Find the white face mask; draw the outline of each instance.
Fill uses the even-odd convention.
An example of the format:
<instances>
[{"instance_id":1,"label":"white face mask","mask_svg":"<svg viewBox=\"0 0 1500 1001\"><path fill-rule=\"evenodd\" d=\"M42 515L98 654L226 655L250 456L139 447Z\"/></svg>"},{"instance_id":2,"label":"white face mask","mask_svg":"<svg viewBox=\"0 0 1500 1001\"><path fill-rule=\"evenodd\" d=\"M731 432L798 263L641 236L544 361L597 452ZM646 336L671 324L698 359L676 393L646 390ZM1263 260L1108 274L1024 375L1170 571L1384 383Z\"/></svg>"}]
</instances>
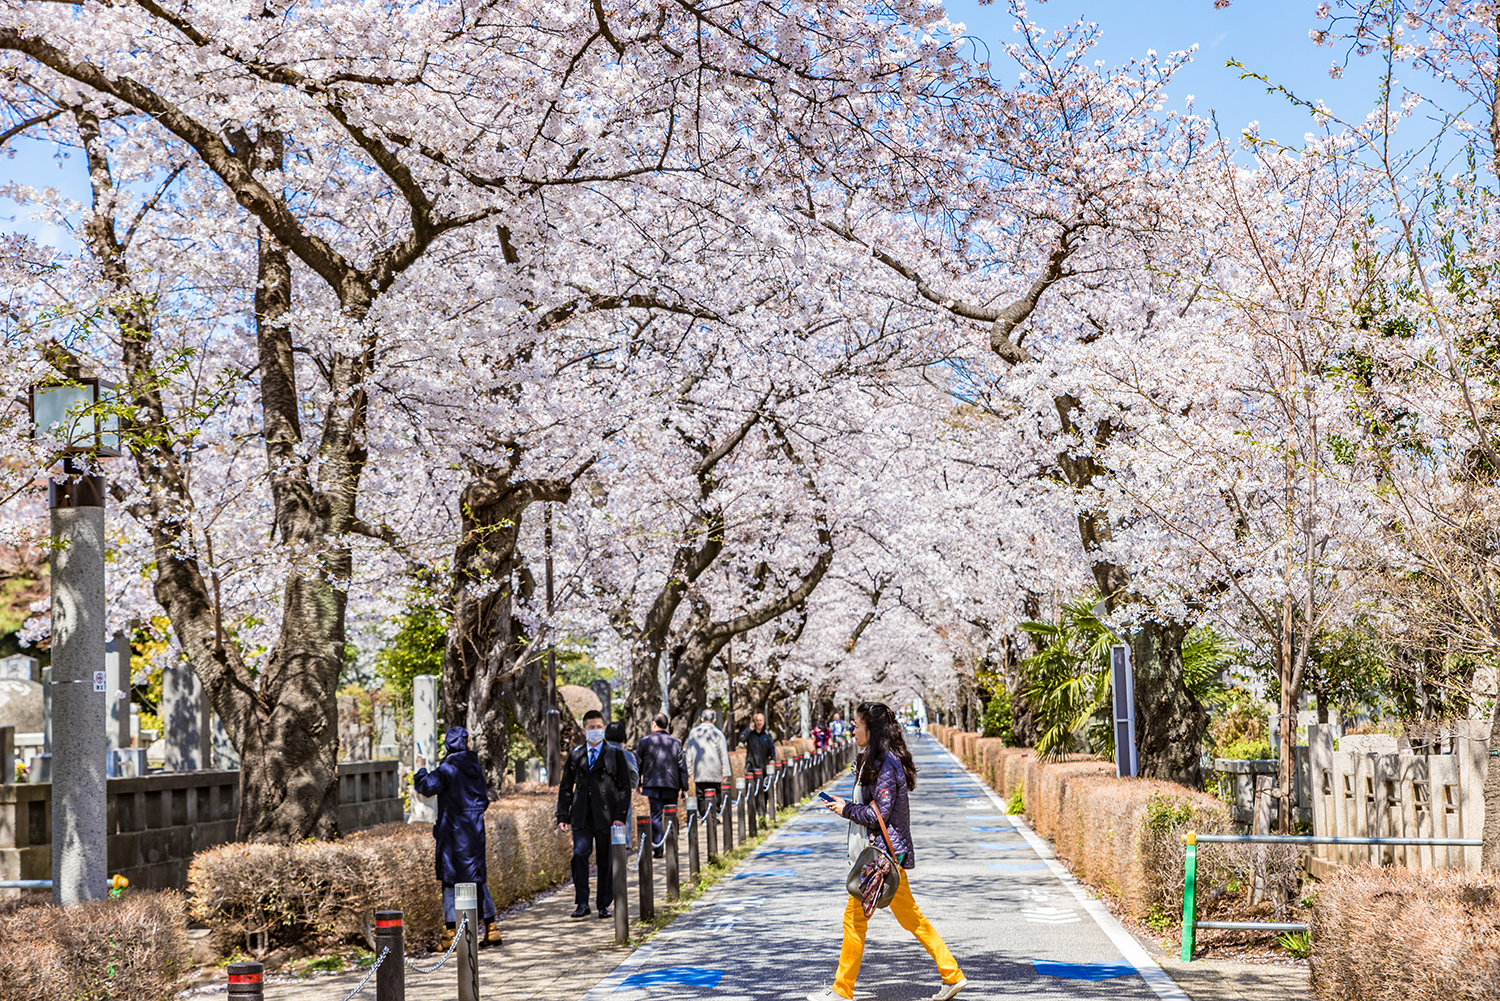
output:
<instances>
[{"instance_id":1,"label":"white face mask","mask_svg":"<svg viewBox=\"0 0 1500 1001\"><path fill-rule=\"evenodd\" d=\"M584 731L584 736L587 742L591 746L598 746L605 740L605 731L602 729L589 729Z\"/></svg>"}]
</instances>

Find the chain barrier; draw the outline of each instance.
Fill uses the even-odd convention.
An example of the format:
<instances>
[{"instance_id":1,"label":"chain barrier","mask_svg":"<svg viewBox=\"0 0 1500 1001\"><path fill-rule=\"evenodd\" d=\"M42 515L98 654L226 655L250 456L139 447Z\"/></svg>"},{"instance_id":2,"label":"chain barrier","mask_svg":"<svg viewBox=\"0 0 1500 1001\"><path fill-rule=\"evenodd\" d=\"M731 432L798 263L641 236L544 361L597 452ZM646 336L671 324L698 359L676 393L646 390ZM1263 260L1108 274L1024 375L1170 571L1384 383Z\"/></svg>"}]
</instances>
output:
<instances>
[{"instance_id":1,"label":"chain barrier","mask_svg":"<svg viewBox=\"0 0 1500 1001\"><path fill-rule=\"evenodd\" d=\"M376 962L372 965L359 985L344 998L343 1001L350 1001L364 989L389 954L390 950L387 945L382 951Z\"/></svg>"},{"instance_id":2,"label":"chain barrier","mask_svg":"<svg viewBox=\"0 0 1500 1001\"><path fill-rule=\"evenodd\" d=\"M672 830L675 821L666 821L663 825L663 834L660 840L650 844L654 851L663 847ZM639 844L636 867L636 871L640 873L646 847L650 841L649 837L639 838Z\"/></svg>"},{"instance_id":3,"label":"chain barrier","mask_svg":"<svg viewBox=\"0 0 1500 1001\"><path fill-rule=\"evenodd\" d=\"M464 915L456 931L453 941L444 957L435 965L429 968L424 968L417 965L408 958L405 961L408 968L420 974L429 974L437 972L448 960L456 950L466 928L468 916Z\"/></svg>"}]
</instances>

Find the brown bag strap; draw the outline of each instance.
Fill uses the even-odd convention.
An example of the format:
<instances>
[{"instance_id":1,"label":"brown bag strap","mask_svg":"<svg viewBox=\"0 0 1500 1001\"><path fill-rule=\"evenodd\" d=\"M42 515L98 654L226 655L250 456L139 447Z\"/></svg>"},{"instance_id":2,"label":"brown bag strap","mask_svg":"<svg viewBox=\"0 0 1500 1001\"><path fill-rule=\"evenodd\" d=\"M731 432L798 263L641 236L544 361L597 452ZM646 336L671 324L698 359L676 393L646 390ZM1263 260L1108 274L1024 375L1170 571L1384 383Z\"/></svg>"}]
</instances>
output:
<instances>
[{"instance_id":1,"label":"brown bag strap","mask_svg":"<svg viewBox=\"0 0 1500 1001\"><path fill-rule=\"evenodd\" d=\"M882 835L889 850L892 860L899 863L898 857L879 809L878 804L874 802L874 798L872 797L871 807L876 816Z\"/></svg>"}]
</instances>

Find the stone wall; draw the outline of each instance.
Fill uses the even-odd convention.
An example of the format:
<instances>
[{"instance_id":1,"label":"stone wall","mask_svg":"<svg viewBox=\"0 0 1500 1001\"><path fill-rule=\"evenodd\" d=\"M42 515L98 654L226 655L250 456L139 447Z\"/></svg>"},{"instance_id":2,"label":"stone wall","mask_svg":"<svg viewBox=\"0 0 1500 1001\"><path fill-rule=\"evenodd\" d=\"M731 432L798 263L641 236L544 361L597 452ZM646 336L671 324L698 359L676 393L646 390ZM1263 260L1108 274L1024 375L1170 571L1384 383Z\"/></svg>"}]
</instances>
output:
<instances>
[{"instance_id":1,"label":"stone wall","mask_svg":"<svg viewBox=\"0 0 1500 1001\"><path fill-rule=\"evenodd\" d=\"M234 840L238 809L238 771L163 772L137 778L110 779L107 783L108 872L126 876L134 886L153 888L185 887L188 866L195 852ZM0 784L0 879L51 879L51 784ZM395 761L346 762L339 765L340 826L344 834L404 819Z\"/></svg>"}]
</instances>

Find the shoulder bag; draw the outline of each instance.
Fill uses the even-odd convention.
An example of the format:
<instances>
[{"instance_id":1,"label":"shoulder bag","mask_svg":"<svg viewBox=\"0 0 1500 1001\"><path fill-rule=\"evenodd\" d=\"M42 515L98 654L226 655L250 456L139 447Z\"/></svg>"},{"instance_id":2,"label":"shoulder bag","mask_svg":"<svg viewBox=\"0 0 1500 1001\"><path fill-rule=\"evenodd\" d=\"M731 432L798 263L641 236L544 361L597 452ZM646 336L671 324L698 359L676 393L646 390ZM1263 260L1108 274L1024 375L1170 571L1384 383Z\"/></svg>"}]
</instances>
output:
<instances>
[{"instance_id":1,"label":"shoulder bag","mask_svg":"<svg viewBox=\"0 0 1500 1001\"><path fill-rule=\"evenodd\" d=\"M846 885L850 896L860 899L866 919L872 915L875 909L889 906L898 889L900 878L893 845L877 805L872 802L871 807L877 817L885 847L878 844L867 845L856 858L846 880Z\"/></svg>"}]
</instances>

